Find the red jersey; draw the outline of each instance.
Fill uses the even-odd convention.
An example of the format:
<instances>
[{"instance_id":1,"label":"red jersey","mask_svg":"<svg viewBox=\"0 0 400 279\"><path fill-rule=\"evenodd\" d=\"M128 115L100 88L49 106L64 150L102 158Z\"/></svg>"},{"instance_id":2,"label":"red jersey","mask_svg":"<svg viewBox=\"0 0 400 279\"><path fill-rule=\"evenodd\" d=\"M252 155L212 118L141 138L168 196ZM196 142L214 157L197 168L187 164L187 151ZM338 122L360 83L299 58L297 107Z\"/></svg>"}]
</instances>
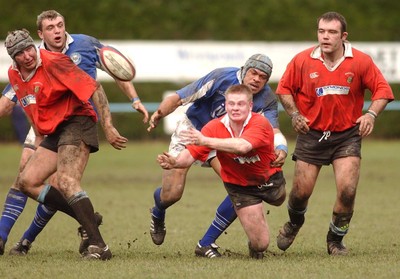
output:
<instances>
[{"instance_id":1,"label":"red jersey","mask_svg":"<svg viewBox=\"0 0 400 279\"><path fill-rule=\"evenodd\" d=\"M394 98L392 90L380 71L369 56L351 47L350 43L346 42L344 59L335 69L328 70L322 61L320 47L310 48L296 55L289 64L278 85L276 92L278 94L290 94L293 96L299 112L310 120L309 127L315 130L340 132L348 129L356 125L356 120L361 116L364 103L364 93L367 88L371 91L371 99L374 100L385 98L392 102Z\"/></svg>"},{"instance_id":2,"label":"red jersey","mask_svg":"<svg viewBox=\"0 0 400 279\"><path fill-rule=\"evenodd\" d=\"M246 140L252 144L253 149L245 155L238 155L221 151L217 151L217 157L221 164L221 177L224 182L230 183L242 186L253 186L263 184L269 180L270 176L281 170L281 168L271 168L270 163L275 160L276 156L274 152L274 135L272 127L268 120L259 114L255 113L251 113L250 118L246 122L240 137ZM223 138L230 138L234 136L230 133L229 120L227 115L220 118L212 120L205 125L201 131L206 137ZM191 145L186 147L193 157L197 160L205 161L211 149L203 146L197 146Z\"/></svg>"},{"instance_id":3,"label":"red jersey","mask_svg":"<svg viewBox=\"0 0 400 279\"><path fill-rule=\"evenodd\" d=\"M19 72L15 67L11 66L8 71L9 80L23 108L37 129L40 134L47 135L53 133L60 123L75 115L85 116L89 116L97 123L97 116L89 100L99 85L96 81L72 62L69 57L61 53L50 52L41 48L38 54L38 65L34 74L25 81L22 80Z\"/></svg>"}]
</instances>

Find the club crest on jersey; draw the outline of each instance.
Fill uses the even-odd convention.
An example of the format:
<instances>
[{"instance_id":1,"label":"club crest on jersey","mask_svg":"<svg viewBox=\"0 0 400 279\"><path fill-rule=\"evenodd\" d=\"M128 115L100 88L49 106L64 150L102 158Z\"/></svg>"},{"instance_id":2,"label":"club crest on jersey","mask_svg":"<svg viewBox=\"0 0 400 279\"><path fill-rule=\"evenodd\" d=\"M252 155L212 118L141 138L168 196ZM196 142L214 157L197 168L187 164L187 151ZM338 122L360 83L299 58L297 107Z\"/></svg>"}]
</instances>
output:
<instances>
[{"instance_id":1,"label":"club crest on jersey","mask_svg":"<svg viewBox=\"0 0 400 279\"><path fill-rule=\"evenodd\" d=\"M77 52L75 52L70 55L70 59L75 63L73 64L79 65L82 60L81 54Z\"/></svg>"},{"instance_id":2,"label":"club crest on jersey","mask_svg":"<svg viewBox=\"0 0 400 279\"><path fill-rule=\"evenodd\" d=\"M354 73L350 72L346 72L348 73L345 73L346 79L348 84L352 83L354 77Z\"/></svg>"}]
</instances>

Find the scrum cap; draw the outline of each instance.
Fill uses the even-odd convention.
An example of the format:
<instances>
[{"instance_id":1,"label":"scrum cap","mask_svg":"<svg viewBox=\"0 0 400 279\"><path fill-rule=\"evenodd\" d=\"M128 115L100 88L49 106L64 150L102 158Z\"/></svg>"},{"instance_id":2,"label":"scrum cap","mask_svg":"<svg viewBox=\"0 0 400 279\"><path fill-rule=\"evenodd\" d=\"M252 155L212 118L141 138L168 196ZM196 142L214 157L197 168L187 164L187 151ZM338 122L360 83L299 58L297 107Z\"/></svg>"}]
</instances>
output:
<instances>
[{"instance_id":1,"label":"scrum cap","mask_svg":"<svg viewBox=\"0 0 400 279\"><path fill-rule=\"evenodd\" d=\"M26 29L22 29L20 30L16 30L9 32L6 38L5 42L5 46L7 49L8 54L10 55L13 60L15 56L18 52L25 50L28 46L35 46L34 42L28 31Z\"/></svg>"},{"instance_id":2,"label":"scrum cap","mask_svg":"<svg viewBox=\"0 0 400 279\"><path fill-rule=\"evenodd\" d=\"M261 71L265 73L270 77L272 73L273 64L272 63L271 59L267 56L263 54L254 54L248 59L244 65L241 70L241 78L243 82L243 80L247 72L250 68L254 68Z\"/></svg>"}]
</instances>

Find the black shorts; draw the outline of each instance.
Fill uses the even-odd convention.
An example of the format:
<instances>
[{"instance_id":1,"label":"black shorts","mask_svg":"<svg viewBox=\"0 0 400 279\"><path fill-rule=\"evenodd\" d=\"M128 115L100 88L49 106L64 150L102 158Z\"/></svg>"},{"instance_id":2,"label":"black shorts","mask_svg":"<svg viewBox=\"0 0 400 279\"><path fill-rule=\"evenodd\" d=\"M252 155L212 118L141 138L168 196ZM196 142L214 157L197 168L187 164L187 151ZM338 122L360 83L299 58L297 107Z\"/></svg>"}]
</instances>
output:
<instances>
[{"instance_id":1,"label":"black shorts","mask_svg":"<svg viewBox=\"0 0 400 279\"><path fill-rule=\"evenodd\" d=\"M282 172L280 171L271 176L267 183L257 186L242 186L229 183L224 183L227 192L235 208L237 209L261 203L263 200L267 203L273 203L278 200L287 193L285 188L286 182Z\"/></svg>"},{"instance_id":2,"label":"black shorts","mask_svg":"<svg viewBox=\"0 0 400 279\"><path fill-rule=\"evenodd\" d=\"M83 142L90 147L90 153L93 153L99 150L99 144L98 139L97 128L96 124L90 117L86 116L74 116L69 119L63 122L56 128L55 132L45 137L40 146L50 150L56 152L58 151L58 147L62 145L70 145L79 146Z\"/></svg>"},{"instance_id":3,"label":"black shorts","mask_svg":"<svg viewBox=\"0 0 400 279\"><path fill-rule=\"evenodd\" d=\"M361 158L361 137L359 134L359 125L356 126L345 131L341 132L331 132L327 131L323 132L314 130L310 130L306 135L300 134L297 137L296 146L292 158L295 162L297 159L315 165L330 165L335 159L352 156L359 157Z\"/></svg>"}]
</instances>

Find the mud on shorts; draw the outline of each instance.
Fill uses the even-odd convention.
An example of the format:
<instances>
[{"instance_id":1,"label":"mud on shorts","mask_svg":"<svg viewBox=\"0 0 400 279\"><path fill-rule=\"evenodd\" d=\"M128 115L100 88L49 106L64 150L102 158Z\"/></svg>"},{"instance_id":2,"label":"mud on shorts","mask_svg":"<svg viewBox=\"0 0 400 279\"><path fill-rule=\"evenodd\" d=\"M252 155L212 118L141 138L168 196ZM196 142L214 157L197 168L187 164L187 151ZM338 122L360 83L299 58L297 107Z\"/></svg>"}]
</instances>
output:
<instances>
[{"instance_id":1,"label":"mud on shorts","mask_svg":"<svg viewBox=\"0 0 400 279\"><path fill-rule=\"evenodd\" d=\"M236 209L238 209L249 206L261 203L263 201L270 204L280 199L284 195L287 193L285 188L286 182L282 170L272 175L269 180L265 184L256 186L242 186L224 182L224 185L233 204Z\"/></svg>"},{"instance_id":2,"label":"mud on shorts","mask_svg":"<svg viewBox=\"0 0 400 279\"><path fill-rule=\"evenodd\" d=\"M186 150L186 141L183 140L180 136L180 132L185 130L189 130L191 128L195 128L185 114L177 123L176 129L175 130L171 137L171 140L168 153L175 157L177 157L185 148ZM195 164L200 164L205 167L210 167L209 161L210 162L215 156L216 158L216 151L212 150L209 154L207 161L205 162L196 161Z\"/></svg>"},{"instance_id":3,"label":"mud on shorts","mask_svg":"<svg viewBox=\"0 0 400 279\"><path fill-rule=\"evenodd\" d=\"M62 145L69 145L80 146L81 142L83 142L90 147L90 153L93 153L99 150L99 144L98 139L97 128L96 124L90 117L86 116L74 116L69 119L61 123L56 129L54 133L49 135L44 138L40 145L40 146L50 150L56 152L58 151L58 147Z\"/></svg>"},{"instance_id":4,"label":"mud on shorts","mask_svg":"<svg viewBox=\"0 0 400 279\"><path fill-rule=\"evenodd\" d=\"M330 165L335 159L352 156L359 157L361 158L361 137L359 134L359 125L355 126L342 132L337 132L310 130L306 135L300 134L297 136L296 145L292 158L293 161L300 160L315 165Z\"/></svg>"}]
</instances>

